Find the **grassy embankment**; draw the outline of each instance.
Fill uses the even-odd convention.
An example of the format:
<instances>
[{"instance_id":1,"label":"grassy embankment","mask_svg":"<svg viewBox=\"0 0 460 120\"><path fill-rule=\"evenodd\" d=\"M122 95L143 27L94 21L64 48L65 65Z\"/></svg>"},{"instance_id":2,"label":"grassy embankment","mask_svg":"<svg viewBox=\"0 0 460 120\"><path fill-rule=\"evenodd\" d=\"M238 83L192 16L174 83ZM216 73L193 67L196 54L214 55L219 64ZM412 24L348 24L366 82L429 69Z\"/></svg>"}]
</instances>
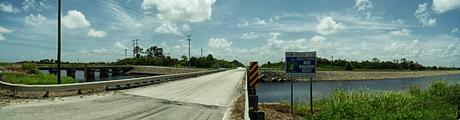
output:
<instances>
[{"instance_id":1,"label":"grassy embankment","mask_svg":"<svg viewBox=\"0 0 460 120\"><path fill-rule=\"evenodd\" d=\"M29 63L27 64L15 65L5 66L5 70L3 74L4 79L3 81L10 83L18 84L37 85L53 84L57 84L57 78L55 75L51 74L46 74L40 73L35 64L31 64ZM65 76L61 76L61 83L65 84L68 83L75 83L78 81L73 78Z\"/></svg>"},{"instance_id":2,"label":"grassy embankment","mask_svg":"<svg viewBox=\"0 0 460 120\"><path fill-rule=\"evenodd\" d=\"M334 120L339 119L416 119L439 120L456 119L457 107L460 103L460 84L448 85L445 82L437 81L432 83L428 89L422 90L417 86L413 86L408 89L408 91L370 91L358 90L347 92L340 90L335 90L331 96L331 99L314 102L314 119ZM311 118L309 113L310 111L309 104L300 104L295 107L297 114L307 119Z\"/></svg>"}]
</instances>

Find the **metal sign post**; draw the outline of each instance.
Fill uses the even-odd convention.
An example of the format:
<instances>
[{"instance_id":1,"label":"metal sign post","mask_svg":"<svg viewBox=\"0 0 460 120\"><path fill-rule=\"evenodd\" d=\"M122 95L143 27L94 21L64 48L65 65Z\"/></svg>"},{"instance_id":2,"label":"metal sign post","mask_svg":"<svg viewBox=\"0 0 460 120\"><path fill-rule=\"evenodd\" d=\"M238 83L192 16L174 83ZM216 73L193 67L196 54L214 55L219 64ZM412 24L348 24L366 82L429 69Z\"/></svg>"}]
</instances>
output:
<instances>
[{"instance_id":1,"label":"metal sign post","mask_svg":"<svg viewBox=\"0 0 460 120\"><path fill-rule=\"evenodd\" d=\"M303 79L305 78L310 80L310 112L313 117L313 107L312 82L314 77L316 77L316 51L312 51L314 52L286 52L285 55L285 67L286 79L291 79L291 114L294 114L293 109L293 101L294 103L293 96L293 83L294 79Z\"/></svg>"}]
</instances>

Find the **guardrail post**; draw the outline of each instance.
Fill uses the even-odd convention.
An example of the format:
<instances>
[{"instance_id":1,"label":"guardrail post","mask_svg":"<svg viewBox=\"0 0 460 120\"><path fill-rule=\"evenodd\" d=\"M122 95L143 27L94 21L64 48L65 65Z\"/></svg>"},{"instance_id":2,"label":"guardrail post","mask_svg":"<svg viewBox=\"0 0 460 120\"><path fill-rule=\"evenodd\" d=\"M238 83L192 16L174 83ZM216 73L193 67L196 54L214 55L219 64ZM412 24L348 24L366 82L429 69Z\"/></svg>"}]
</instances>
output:
<instances>
[{"instance_id":1,"label":"guardrail post","mask_svg":"<svg viewBox=\"0 0 460 120\"><path fill-rule=\"evenodd\" d=\"M109 74L108 69L102 68L100 70L100 77L102 78L110 76L109 75L108 72Z\"/></svg>"},{"instance_id":2,"label":"guardrail post","mask_svg":"<svg viewBox=\"0 0 460 120\"><path fill-rule=\"evenodd\" d=\"M75 74L76 70L74 69L67 69L66 72L67 76L74 78L75 78Z\"/></svg>"}]
</instances>

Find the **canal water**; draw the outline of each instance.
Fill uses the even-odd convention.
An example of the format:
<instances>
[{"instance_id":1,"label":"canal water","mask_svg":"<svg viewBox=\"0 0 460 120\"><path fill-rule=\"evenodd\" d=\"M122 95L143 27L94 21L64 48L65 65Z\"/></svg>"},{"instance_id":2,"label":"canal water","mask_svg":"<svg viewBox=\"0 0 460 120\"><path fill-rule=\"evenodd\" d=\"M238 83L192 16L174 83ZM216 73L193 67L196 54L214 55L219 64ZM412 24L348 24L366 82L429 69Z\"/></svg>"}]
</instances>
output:
<instances>
[{"instance_id":1,"label":"canal water","mask_svg":"<svg viewBox=\"0 0 460 120\"><path fill-rule=\"evenodd\" d=\"M108 77L101 78L100 76L100 72L95 72L95 79L85 80L84 75L84 71L80 70L76 70L75 75L75 79L79 81L80 82L87 82L100 81L115 80L131 78L144 77L148 75L139 75L127 74L123 74L115 76L114 77L110 72ZM65 76L67 75L66 70L61 70L61 76ZM49 74L49 71L47 70L40 70L42 73Z\"/></svg>"},{"instance_id":2,"label":"canal water","mask_svg":"<svg viewBox=\"0 0 460 120\"><path fill-rule=\"evenodd\" d=\"M330 97L331 92L335 89L350 90L360 90L364 89L369 90L405 90L408 86L413 85L418 85L424 89L426 89L432 81L440 80L444 81L450 84L456 83L460 83L460 73L455 75L434 76L430 77L410 78L405 78L382 80L367 80L345 81L317 81L313 82L313 97L314 101L322 99L326 99ZM290 92L291 82L260 82L257 88L257 94L259 98L259 102L279 102L281 101L290 102ZM309 102L310 85L308 81L303 81L301 82L294 82L294 103L302 103Z\"/></svg>"}]
</instances>

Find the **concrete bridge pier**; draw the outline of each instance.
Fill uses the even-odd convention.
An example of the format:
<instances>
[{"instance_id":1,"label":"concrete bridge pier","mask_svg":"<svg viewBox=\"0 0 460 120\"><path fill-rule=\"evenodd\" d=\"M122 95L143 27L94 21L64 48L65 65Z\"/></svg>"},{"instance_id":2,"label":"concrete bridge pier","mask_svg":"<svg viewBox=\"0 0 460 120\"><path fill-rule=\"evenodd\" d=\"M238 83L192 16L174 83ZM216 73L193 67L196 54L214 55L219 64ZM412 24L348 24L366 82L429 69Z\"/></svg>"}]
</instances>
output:
<instances>
[{"instance_id":1,"label":"concrete bridge pier","mask_svg":"<svg viewBox=\"0 0 460 120\"><path fill-rule=\"evenodd\" d=\"M107 69L101 68L103 69L100 69L99 73L100 71L100 77L103 78L110 76L109 75L109 70Z\"/></svg>"},{"instance_id":2,"label":"concrete bridge pier","mask_svg":"<svg viewBox=\"0 0 460 120\"><path fill-rule=\"evenodd\" d=\"M51 74L57 75L57 69L50 69L48 70L50 75Z\"/></svg>"},{"instance_id":3,"label":"concrete bridge pier","mask_svg":"<svg viewBox=\"0 0 460 120\"><path fill-rule=\"evenodd\" d=\"M76 70L74 69L67 69L66 72L67 76L74 78L75 78L75 74Z\"/></svg>"},{"instance_id":4,"label":"concrete bridge pier","mask_svg":"<svg viewBox=\"0 0 460 120\"><path fill-rule=\"evenodd\" d=\"M87 80L94 80L95 78L95 70L93 69L87 69L85 75L86 73L85 78Z\"/></svg>"},{"instance_id":5,"label":"concrete bridge pier","mask_svg":"<svg viewBox=\"0 0 460 120\"><path fill-rule=\"evenodd\" d=\"M117 76L121 74L121 70L117 68L112 68L112 76Z\"/></svg>"}]
</instances>

